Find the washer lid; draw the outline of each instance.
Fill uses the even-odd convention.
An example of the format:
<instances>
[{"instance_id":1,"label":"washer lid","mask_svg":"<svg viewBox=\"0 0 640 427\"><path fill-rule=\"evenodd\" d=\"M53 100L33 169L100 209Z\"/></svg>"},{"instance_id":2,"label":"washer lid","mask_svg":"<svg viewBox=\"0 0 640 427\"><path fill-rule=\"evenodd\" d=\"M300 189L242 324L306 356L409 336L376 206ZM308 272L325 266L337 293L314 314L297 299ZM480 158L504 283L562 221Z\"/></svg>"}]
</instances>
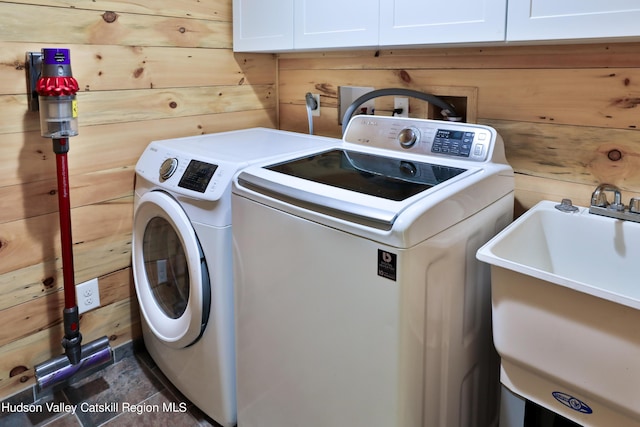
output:
<instances>
[{"instance_id":1,"label":"washer lid","mask_svg":"<svg viewBox=\"0 0 640 427\"><path fill-rule=\"evenodd\" d=\"M479 168L467 169L426 163L415 160L408 161L400 158L386 157L370 153L336 149L290 161L261 167L255 166L243 170L238 176L235 192L243 193L243 187L255 195L260 195L319 214L326 218L333 218L350 223L382 230L392 230L398 217L427 195L440 193L442 189L478 172ZM436 202L441 199L437 197L432 201Z\"/></svg>"},{"instance_id":2,"label":"washer lid","mask_svg":"<svg viewBox=\"0 0 640 427\"><path fill-rule=\"evenodd\" d=\"M368 195L395 201L401 201L442 183L466 171L460 168L376 155L367 153L340 149L335 149L265 167L266 169L286 174L292 176Z\"/></svg>"}]
</instances>

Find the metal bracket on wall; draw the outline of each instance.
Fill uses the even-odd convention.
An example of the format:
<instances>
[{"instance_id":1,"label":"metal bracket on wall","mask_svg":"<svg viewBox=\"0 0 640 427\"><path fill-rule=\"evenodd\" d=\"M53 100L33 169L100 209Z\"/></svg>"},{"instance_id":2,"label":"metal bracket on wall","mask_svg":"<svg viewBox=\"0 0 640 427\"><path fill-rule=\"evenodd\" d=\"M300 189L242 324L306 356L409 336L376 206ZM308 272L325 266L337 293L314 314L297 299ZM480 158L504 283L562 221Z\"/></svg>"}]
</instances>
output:
<instances>
[{"instance_id":1,"label":"metal bracket on wall","mask_svg":"<svg viewBox=\"0 0 640 427\"><path fill-rule=\"evenodd\" d=\"M25 61L25 67L27 83L28 97L28 105L29 111L37 112L39 109L38 94L36 90L37 82L41 75L42 69L42 52L26 52Z\"/></svg>"}]
</instances>

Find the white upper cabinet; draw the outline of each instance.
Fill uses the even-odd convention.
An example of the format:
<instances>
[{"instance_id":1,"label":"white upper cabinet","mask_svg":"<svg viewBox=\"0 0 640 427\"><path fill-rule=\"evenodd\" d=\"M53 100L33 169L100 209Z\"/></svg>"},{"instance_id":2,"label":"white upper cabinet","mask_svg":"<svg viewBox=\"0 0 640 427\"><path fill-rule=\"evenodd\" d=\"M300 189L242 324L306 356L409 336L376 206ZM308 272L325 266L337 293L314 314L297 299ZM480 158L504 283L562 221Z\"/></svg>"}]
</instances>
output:
<instances>
[{"instance_id":1,"label":"white upper cabinet","mask_svg":"<svg viewBox=\"0 0 640 427\"><path fill-rule=\"evenodd\" d=\"M640 0L243 0L233 0L233 42L235 51L266 52L279 52L297 50L433 45L459 43L489 43L509 41L523 41L532 42L550 40L609 39L618 37L640 37Z\"/></svg>"},{"instance_id":2,"label":"white upper cabinet","mask_svg":"<svg viewBox=\"0 0 640 427\"><path fill-rule=\"evenodd\" d=\"M563 40L595 38L608 38L636 36L640 36L640 1L635 0L509 0L507 28L507 41Z\"/></svg>"},{"instance_id":3,"label":"white upper cabinet","mask_svg":"<svg viewBox=\"0 0 640 427\"><path fill-rule=\"evenodd\" d=\"M379 10L377 1L365 0L233 0L233 42L235 51L268 51L273 52L300 49L355 47L372 47L378 45Z\"/></svg>"},{"instance_id":4,"label":"white upper cabinet","mask_svg":"<svg viewBox=\"0 0 640 427\"><path fill-rule=\"evenodd\" d=\"M267 51L290 50L294 48L293 35L294 5L293 0L233 0L233 51Z\"/></svg>"},{"instance_id":5,"label":"white upper cabinet","mask_svg":"<svg viewBox=\"0 0 640 427\"><path fill-rule=\"evenodd\" d=\"M329 46L334 48L351 47L372 47L378 45L378 18L379 14L377 1L367 0L295 0L294 13L294 49L301 49L325 48Z\"/></svg>"},{"instance_id":6,"label":"white upper cabinet","mask_svg":"<svg viewBox=\"0 0 640 427\"><path fill-rule=\"evenodd\" d=\"M396 45L419 44L462 43L477 42L504 41L505 35L507 0L420 0L380 0L380 45L385 46Z\"/></svg>"}]
</instances>

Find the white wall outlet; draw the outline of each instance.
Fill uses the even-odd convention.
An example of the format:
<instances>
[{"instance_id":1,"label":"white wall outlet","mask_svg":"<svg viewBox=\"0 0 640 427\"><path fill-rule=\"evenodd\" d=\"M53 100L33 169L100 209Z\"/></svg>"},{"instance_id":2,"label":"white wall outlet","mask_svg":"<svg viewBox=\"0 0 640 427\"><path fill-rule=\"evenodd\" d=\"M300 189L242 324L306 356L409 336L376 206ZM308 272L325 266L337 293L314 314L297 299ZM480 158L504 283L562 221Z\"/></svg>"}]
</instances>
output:
<instances>
[{"instance_id":1,"label":"white wall outlet","mask_svg":"<svg viewBox=\"0 0 640 427\"><path fill-rule=\"evenodd\" d=\"M339 124L342 124L344 114L350 105L361 96L374 90L374 87L363 87L341 86L339 88L339 108L338 112L339 116L338 118ZM375 100L373 99L360 105L354 115L363 113L368 114L373 114L375 110Z\"/></svg>"},{"instance_id":2,"label":"white wall outlet","mask_svg":"<svg viewBox=\"0 0 640 427\"><path fill-rule=\"evenodd\" d=\"M409 98L401 98L398 97L394 98L394 111L401 110L403 111L399 112L393 114L397 117L409 117Z\"/></svg>"},{"instance_id":3,"label":"white wall outlet","mask_svg":"<svg viewBox=\"0 0 640 427\"><path fill-rule=\"evenodd\" d=\"M312 110L312 116L320 116L320 94L312 94L313 97L316 101L317 108L314 110Z\"/></svg>"},{"instance_id":4,"label":"white wall outlet","mask_svg":"<svg viewBox=\"0 0 640 427\"><path fill-rule=\"evenodd\" d=\"M76 285L76 295L79 315L80 314L100 306L100 301L98 279L96 278Z\"/></svg>"}]
</instances>

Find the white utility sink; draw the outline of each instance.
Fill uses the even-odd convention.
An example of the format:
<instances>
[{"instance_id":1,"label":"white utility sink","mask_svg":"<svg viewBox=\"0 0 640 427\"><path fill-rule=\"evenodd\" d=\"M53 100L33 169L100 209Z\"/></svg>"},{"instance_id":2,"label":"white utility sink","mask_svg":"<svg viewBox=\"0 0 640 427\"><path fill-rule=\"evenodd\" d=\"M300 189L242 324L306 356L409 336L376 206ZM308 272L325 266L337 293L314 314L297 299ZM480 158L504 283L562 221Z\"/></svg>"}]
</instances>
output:
<instances>
[{"instance_id":1,"label":"white utility sink","mask_svg":"<svg viewBox=\"0 0 640 427\"><path fill-rule=\"evenodd\" d=\"M584 426L640 426L640 224L591 214L583 207L572 213L561 212L554 207L558 202L543 201L536 205L477 251L477 259L491 264L492 284L493 335L496 348L501 357L501 382L512 391Z\"/></svg>"}]
</instances>

